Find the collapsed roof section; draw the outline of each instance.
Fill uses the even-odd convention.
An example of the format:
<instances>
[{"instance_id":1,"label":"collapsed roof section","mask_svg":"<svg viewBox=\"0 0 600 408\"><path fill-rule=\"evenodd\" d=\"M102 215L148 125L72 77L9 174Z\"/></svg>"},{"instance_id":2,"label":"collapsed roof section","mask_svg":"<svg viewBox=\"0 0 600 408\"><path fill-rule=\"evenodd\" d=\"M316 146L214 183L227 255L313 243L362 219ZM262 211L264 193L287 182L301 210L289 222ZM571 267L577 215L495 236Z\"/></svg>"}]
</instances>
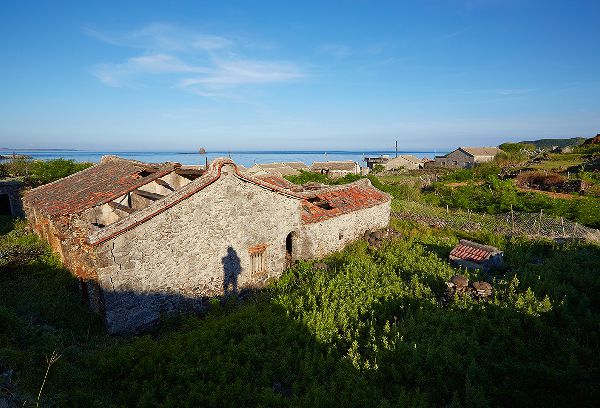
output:
<instances>
[{"instance_id":1,"label":"collapsed roof section","mask_svg":"<svg viewBox=\"0 0 600 408\"><path fill-rule=\"evenodd\" d=\"M34 189L27 193L24 198L25 204L33 207L39 212L47 216L52 217L80 213L85 210L111 201L124 194L137 189L172 172L182 166L177 163L151 164L122 159L115 156L104 156L100 163L89 168L72 175Z\"/></svg>"},{"instance_id":2,"label":"collapsed roof section","mask_svg":"<svg viewBox=\"0 0 600 408\"><path fill-rule=\"evenodd\" d=\"M135 227L174 206L212 184L221 177L223 166L232 166L234 175L244 181L299 201L302 222L306 224L318 222L358 210L375 206L390 201L390 196L374 188L367 179L340 186L298 186L281 177L273 176L258 177L247 173L242 173L231 159L221 158L213 160L207 169L190 166L186 167L177 163L149 164L111 156L102 158L101 163L68 177L30 191L24 198L24 204L51 218L78 214L89 225L88 244L97 245Z\"/></svg>"}]
</instances>

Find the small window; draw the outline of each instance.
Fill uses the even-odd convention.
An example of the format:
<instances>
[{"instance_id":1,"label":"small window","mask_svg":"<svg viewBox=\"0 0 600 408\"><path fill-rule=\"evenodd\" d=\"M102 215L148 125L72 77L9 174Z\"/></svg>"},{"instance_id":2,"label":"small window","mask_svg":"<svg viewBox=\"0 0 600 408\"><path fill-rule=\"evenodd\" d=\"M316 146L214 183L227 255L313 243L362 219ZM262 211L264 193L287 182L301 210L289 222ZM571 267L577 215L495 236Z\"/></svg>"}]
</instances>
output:
<instances>
[{"instance_id":1,"label":"small window","mask_svg":"<svg viewBox=\"0 0 600 408\"><path fill-rule=\"evenodd\" d=\"M458 161L453 161L453 163L456 167L458 165Z\"/></svg>"},{"instance_id":2,"label":"small window","mask_svg":"<svg viewBox=\"0 0 600 408\"><path fill-rule=\"evenodd\" d=\"M262 275L266 273L266 259L265 255L266 249L266 245L262 244L264 245L259 245L249 248L250 258L250 264L251 276L258 276Z\"/></svg>"}]
</instances>

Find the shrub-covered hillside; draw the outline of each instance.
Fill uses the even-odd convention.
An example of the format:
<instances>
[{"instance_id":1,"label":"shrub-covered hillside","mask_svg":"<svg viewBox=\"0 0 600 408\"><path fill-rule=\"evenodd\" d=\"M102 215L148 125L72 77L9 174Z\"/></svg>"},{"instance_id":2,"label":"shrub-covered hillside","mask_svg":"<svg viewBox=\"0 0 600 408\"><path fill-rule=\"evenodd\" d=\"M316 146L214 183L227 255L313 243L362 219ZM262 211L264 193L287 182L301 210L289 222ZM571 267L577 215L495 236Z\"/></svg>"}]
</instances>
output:
<instances>
[{"instance_id":1,"label":"shrub-covered hillside","mask_svg":"<svg viewBox=\"0 0 600 408\"><path fill-rule=\"evenodd\" d=\"M446 307L442 301L446 281L458 271L446 262L447 254L463 233L432 229L398 221L392 223L401 236L376 249L361 241L324 260L325 266L301 262L266 289L241 299L215 300L206 316L171 318L153 333L137 337L107 337L99 320L79 302L75 281L21 222L10 226L6 220L0 241L0 370L3 374L0 395L20 405L33 406L46 371L45 357L56 351L61 357L51 366L41 399L41 406L359 406L594 406L600 396L598 387L600 302L600 248L583 244L564 244L485 235L470 237L499 246L506 252L506 267L486 276L467 272L469 278L493 281L494 293L490 301L476 301L468 297L456 297Z\"/></svg>"}]
</instances>

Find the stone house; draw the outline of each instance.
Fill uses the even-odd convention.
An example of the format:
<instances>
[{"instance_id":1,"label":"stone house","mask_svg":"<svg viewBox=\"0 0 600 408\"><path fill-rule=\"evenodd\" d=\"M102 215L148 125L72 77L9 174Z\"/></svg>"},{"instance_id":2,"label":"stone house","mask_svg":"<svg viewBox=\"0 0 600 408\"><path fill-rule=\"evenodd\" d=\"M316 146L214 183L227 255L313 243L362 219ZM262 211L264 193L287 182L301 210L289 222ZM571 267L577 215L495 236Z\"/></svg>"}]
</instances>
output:
<instances>
[{"instance_id":1,"label":"stone house","mask_svg":"<svg viewBox=\"0 0 600 408\"><path fill-rule=\"evenodd\" d=\"M313 162L310 168L311 171L319 173L324 174L332 178L337 178L342 177L348 174L360 174L361 172L359 164L357 162L349 161L328 161L326 162Z\"/></svg>"},{"instance_id":2,"label":"stone house","mask_svg":"<svg viewBox=\"0 0 600 408\"><path fill-rule=\"evenodd\" d=\"M472 168L476 164L492 161L496 155L502 151L496 147L459 147L459 148L443 156L435 156L435 167L460 168Z\"/></svg>"},{"instance_id":3,"label":"stone house","mask_svg":"<svg viewBox=\"0 0 600 408\"><path fill-rule=\"evenodd\" d=\"M382 155L380 156L372 156L370 157L366 156L362 159L366 163L366 167L370 170L371 170L377 165L385 165L390 159L389 155Z\"/></svg>"},{"instance_id":4,"label":"stone house","mask_svg":"<svg viewBox=\"0 0 600 408\"><path fill-rule=\"evenodd\" d=\"M273 175L281 177L286 176L292 176L299 175L301 171L308 171L310 170L308 166L301 162L289 162L281 163L275 162L277 163L256 164L248 169L248 173L256 175Z\"/></svg>"},{"instance_id":5,"label":"stone house","mask_svg":"<svg viewBox=\"0 0 600 408\"><path fill-rule=\"evenodd\" d=\"M449 256L450 261L454 264L469 269L480 269L484 271L487 271L493 267L500 267L503 263L503 252L494 247L481 244L472 241L461 239L456 247L453 248Z\"/></svg>"},{"instance_id":6,"label":"stone house","mask_svg":"<svg viewBox=\"0 0 600 408\"><path fill-rule=\"evenodd\" d=\"M206 170L187 168L176 163L150 164L107 156L98 164L68 177L32 190L24 196L24 208L28 219L35 231L53 247L69 270L78 278L83 295L93 309L103 316L110 333L141 330L152 325L164 314L174 311L190 311L205 308L208 297L232 294L246 288L262 287L269 279L277 278L294 260L318 258L341 249L348 243L361 237L366 230L386 227L390 214L390 196L375 189L366 178L347 185L308 190L275 176L256 177L240 171L233 161L223 158L214 160Z\"/></svg>"},{"instance_id":7,"label":"stone house","mask_svg":"<svg viewBox=\"0 0 600 408\"><path fill-rule=\"evenodd\" d=\"M393 170L397 169L402 168L409 170L416 170L420 169L424 167L423 161L415 156L411 155L398 155L400 156L391 159L387 161L384 165L386 170Z\"/></svg>"}]
</instances>

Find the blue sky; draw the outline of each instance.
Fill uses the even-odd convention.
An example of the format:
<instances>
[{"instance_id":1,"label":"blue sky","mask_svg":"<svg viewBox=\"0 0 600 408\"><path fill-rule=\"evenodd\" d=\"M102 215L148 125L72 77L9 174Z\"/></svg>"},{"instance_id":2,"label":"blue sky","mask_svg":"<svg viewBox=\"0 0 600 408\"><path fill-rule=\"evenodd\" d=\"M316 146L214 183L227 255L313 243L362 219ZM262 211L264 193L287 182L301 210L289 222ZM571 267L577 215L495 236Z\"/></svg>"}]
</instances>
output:
<instances>
[{"instance_id":1,"label":"blue sky","mask_svg":"<svg viewBox=\"0 0 600 408\"><path fill-rule=\"evenodd\" d=\"M600 131L600 1L455 0L387 1L219 1L119 2L5 1L0 2L0 147L153 150L195 149L201 146L214 150L279 149L369 149L392 148L397 139L401 150L446 149L461 145L496 145L502 141L549 137L593 136Z\"/></svg>"}]
</instances>

